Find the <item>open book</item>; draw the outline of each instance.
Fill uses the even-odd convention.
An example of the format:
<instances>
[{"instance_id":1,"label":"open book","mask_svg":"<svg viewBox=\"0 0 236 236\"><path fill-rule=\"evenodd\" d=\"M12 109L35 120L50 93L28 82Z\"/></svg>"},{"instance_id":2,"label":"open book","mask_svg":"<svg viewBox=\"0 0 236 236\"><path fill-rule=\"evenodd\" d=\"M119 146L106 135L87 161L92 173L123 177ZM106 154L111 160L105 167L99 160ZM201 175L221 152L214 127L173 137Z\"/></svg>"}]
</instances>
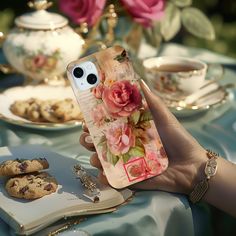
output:
<instances>
[{"instance_id":1,"label":"open book","mask_svg":"<svg viewBox=\"0 0 236 236\"><path fill-rule=\"evenodd\" d=\"M50 151L39 146L32 145L15 147L4 147L0 148L0 162L10 159L21 158L31 159L35 158L44 157L48 160L50 167L46 171L57 179L58 185L57 192L39 199L32 201L10 197L5 190L5 177L0 177L0 217L13 228L16 233L21 234L30 234L40 230L58 220L64 217L105 213L116 209L115 207L125 202L132 194L131 190L126 189L118 191L108 186L99 185L100 193L100 202L94 203L90 200L83 197L84 188L73 172L73 165L78 164L78 160L66 157Z\"/></svg>"}]
</instances>

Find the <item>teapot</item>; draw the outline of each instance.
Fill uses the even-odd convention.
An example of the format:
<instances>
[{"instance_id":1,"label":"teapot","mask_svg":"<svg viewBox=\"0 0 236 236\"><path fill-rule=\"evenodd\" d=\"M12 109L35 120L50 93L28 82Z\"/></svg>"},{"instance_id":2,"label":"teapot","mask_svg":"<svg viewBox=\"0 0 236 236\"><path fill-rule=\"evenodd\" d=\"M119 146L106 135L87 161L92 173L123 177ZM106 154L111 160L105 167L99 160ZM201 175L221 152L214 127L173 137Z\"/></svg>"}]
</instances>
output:
<instances>
[{"instance_id":1,"label":"teapot","mask_svg":"<svg viewBox=\"0 0 236 236\"><path fill-rule=\"evenodd\" d=\"M84 39L69 26L66 18L58 14L49 12L45 10L53 4L45 0L36 0L33 2L29 2L29 6L35 10L35 11L21 15L15 19L15 23L16 27L12 29L6 37L2 46L5 57L13 68L18 72L37 81L53 80L55 78L62 76L66 69L68 63L79 58L83 52Z\"/></svg>"}]
</instances>

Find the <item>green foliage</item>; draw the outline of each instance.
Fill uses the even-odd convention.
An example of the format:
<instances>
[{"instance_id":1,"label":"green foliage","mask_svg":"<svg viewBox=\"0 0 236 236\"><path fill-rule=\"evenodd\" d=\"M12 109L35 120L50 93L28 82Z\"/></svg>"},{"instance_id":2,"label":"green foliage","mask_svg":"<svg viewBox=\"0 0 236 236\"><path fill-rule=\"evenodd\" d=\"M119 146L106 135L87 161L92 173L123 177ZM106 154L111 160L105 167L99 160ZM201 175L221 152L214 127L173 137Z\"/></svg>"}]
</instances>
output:
<instances>
[{"instance_id":1,"label":"green foliage","mask_svg":"<svg viewBox=\"0 0 236 236\"><path fill-rule=\"evenodd\" d=\"M205 15L199 10L195 8L191 7L186 7L188 8L184 8L181 15L182 22L185 28L192 34L198 37L203 38L210 40L216 39L215 38L215 32L213 27L211 23Z\"/></svg>"},{"instance_id":2,"label":"green foliage","mask_svg":"<svg viewBox=\"0 0 236 236\"><path fill-rule=\"evenodd\" d=\"M173 38L179 31L181 27L181 16L179 8L174 5L174 4L170 2L169 4L168 2L165 10L165 14L161 21L161 33L164 39L167 41Z\"/></svg>"},{"instance_id":3,"label":"green foliage","mask_svg":"<svg viewBox=\"0 0 236 236\"><path fill-rule=\"evenodd\" d=\"M179 7L183 7L190 6L192 4L192 0L171 0L175 5Z\"/></svg>"}]
</instances>

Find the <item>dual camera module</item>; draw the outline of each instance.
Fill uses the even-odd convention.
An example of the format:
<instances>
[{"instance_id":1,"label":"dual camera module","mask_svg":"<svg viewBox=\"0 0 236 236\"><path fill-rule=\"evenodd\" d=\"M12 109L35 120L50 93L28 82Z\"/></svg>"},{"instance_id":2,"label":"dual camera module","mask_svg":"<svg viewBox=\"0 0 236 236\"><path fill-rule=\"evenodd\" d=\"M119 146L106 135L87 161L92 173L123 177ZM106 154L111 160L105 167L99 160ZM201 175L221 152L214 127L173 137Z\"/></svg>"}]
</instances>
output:
<instances>
[{"instance_id":1,"label":"dual camera module","mask_svg":"<svg viewBox=\"0 0 236 236\"><path fill-rule=\"evenodd\" d=\"M72 71L72 73L76 86L81 90L86 90L90 88L95 87L99 82L98 72L96 66L93 62L89 61L87 61L76 65Z\"/></svg>"}]
</instances>

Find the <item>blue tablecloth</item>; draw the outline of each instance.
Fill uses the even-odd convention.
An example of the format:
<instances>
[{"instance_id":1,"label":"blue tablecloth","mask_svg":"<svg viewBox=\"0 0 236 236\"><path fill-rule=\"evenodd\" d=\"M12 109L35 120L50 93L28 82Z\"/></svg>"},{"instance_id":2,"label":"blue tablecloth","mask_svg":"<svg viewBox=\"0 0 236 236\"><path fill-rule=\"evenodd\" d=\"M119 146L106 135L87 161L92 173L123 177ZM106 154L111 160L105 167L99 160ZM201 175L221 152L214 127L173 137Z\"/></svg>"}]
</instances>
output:
<instances>
[{"instance_id":1,"label":"blue tablecloth","mask_svg":"<svg viewBox=\"0 0 236 236\"><path fill-rule=\"evenodd\" d=\"M205 205L191 206L185 196L181 195L158 191L141 191L136 193L134 199L126 205L121 207L116 211L112 213L88 217L88 218L77 226L77 229L81 229L92 235L148 235L207 235L211 232L210 221L208 211ZM219 107L202 114L196 116L180 119L181 122L203 146L218 151L221 155L230 160L236 162L236 148L235 144L236 138L236 102L233 100ZM82 131L80 127L66 130L56 131L46 131L38 130L11 125L0 121L0 146L13 146L25 144L40 144L66 156L77 158L84 164L89 167L89 152L79 145L79 138ZM163 45L160 55L168 55L189 56L201 59L207 62L216 62L221 63L233 68L236 62L235 60L205 50L188 48L173 44ZM0 236L15 235L6 223L0 220ZM18 83L19 77L13 77L9 76L0 81L0 87L7 87L10 83L13 85ZM236 75L234 71L227 69L222 83L234 82ZM46 235L47 230L36 235Z\"/></svg>"}]
</instances>

